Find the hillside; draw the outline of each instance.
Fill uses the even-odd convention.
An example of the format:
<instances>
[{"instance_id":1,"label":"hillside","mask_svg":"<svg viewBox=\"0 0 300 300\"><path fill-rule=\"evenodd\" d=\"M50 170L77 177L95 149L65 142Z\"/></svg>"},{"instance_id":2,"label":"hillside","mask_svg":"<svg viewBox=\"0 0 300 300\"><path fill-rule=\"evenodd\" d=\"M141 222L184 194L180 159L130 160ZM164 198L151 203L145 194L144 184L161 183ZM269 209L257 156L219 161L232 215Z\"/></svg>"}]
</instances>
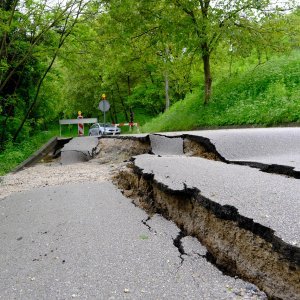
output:
<instances>
[{"instance_id":1,"label":"hillside","mask_svg":"<svg viewBox=\"0 0 300 300\"><path fill-rule=\"evenodd\" d=\"M142 129L146 132L161 131L184 130L190 130L202 127L217 126L240 125L253 125L270 126L283 123L296 122L300 121L300 52L295 52L289 56L274 58L262 65L254 66L248 71L238 75L225 78L215 83L213 87L213 97L210 103L204 107L203 103L203 93L198 89L187 95L185 99L174 104L169 111L160 115L144 125Z\"/></svg>"}]
</instances>

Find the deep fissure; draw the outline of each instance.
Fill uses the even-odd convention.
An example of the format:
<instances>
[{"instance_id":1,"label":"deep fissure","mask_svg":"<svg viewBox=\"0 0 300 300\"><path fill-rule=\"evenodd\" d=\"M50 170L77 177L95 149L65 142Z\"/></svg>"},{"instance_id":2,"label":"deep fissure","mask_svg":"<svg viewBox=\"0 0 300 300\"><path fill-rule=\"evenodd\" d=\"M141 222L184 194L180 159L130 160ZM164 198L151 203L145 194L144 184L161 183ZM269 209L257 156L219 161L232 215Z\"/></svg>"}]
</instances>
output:
<instances>
[{"instance_id":1,"label":"deep fissure","mask_svg":"<svg viewBox=\"0 0 300 300\"><path fill-rule=\"evenodd\" d=\"M300 171L295 171L295 168L290 166L281 165L275 164L266 164L254 162L241 161L237 161L235 162L231 161L230 163L233 164L247 166L253 168L259 169L261 171L265 173L284 175L291 178L300 179Z\"/></svg>"},{"instance_id":2,"label":"deep fissure","mask_svg":"<svg viewBox=\"0 0 300 300\"><path fill-rule=\"evenodd\" d=\"M131 196L140 207L160 214L170 220L174 221L182 232L173 240L174 246L178 249L182 264L186 255L181 241L184 235L195 236L207 249L206 259L218 268L224 274L242 278L255 284L267 293L270 298L279 299L297 299L300 294L300 284L298 279L300 275L300 255L299 248L288 245L274 235L273 230L240 215L235 207L227 205L222 206L215 202L202 196L199 190L186 188L179 191L172 190L155 180L153 174L146 174L135 166L131 166L126 172L116 177L116 182L119 187L131 190ZM264 266L263 272L259 266Z\"/></svg>"},{"instance_id":3,"label":"deep fissure","mask_svg":"<svg viewBox=\"0 0 300 300\"><path fill-rule=\"evenodd\" d=\"M184 153L190 156L197 156L202 157L207 159L211 159L229 164L246 166L258 169L262 172L276 174L291 177L296 179L300 179L300 171L296 171L294 167L290 166L275 164L268 164L256 162L246 161L235 161L229 160L222 156L218 151L213 143L207 138L199 136L188 135L184 134L182 137L184 141ZM193 150L191 154L190 151L189 147L191 147L190 141L194 144L192 146Z\"/></svg>"}]
</instances>

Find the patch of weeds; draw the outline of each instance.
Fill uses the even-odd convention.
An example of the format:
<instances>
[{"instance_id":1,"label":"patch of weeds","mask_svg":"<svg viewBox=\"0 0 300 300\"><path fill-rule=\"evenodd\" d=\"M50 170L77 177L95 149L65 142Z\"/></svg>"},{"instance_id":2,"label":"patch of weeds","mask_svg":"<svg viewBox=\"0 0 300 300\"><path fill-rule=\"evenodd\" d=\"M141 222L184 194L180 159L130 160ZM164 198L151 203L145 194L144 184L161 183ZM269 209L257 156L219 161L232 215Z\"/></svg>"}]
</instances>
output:
<instances>
[{"instance_id":1,"label":"patch of weeds","mask_svg":"<svg viewBox=\"0 0 300 300\"><path fill-rule=\"evenodd\" d=\"M141 235L138 237L142 240L147 240L150 238L146 235Z\"/></svg>"}]
</instances>

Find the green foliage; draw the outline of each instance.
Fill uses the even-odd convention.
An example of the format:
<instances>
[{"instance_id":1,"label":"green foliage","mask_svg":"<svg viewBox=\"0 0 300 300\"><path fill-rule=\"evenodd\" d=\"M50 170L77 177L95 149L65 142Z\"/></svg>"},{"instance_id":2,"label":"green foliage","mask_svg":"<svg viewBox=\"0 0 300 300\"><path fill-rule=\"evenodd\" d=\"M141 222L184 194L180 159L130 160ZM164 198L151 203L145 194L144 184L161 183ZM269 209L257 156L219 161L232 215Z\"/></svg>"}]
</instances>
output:
<instances>
[{"instance_id":1,"label":"green foliage","mask_svg":"<svg viewBox=\"0 0 300 300\"><path fill-rule=\"evenodd\" d=\"M98 108L101 94L105 93L112 109L107 113L107 122L129 122L131 110L135 113L135 122L143 124L158 115L157 119L144 126L145 130L191 129L200 126L259 123L268 125L283 122L298 120L299 74L297 59L291 64L284 65L279 58L272 66L268 61L276 55L286 54L299 47L300 10L293 10L288 14L282 14L275 6L267 7L269 0L258 1L254 0L220 1L214 2L199 0L165 0L159 1L131 0L89 1L81 0L59 1L56 6L52 0L39 1L35 0L14 1L3 0L0 5L0 152L13 140L19 143L29 138L37 132L47 130L49 124L61 118L76 118L79 110L83 112L84 117L97 117L101 121L102 115ZM213 86L211 98L203 97L203 86L209 87L212 79ZM173 106L166 114L161 113L168 108L169 101ZM202 106L203 99L212 101L208 105Z\"/></svg>"},{"instance_id":2,"label":"green foliage","mask_svg":"<svg viewBox=\"0 0 300 300\"><path fill-rule=\"evenodd\" d=\"M259 66L252 70L231 78L225 78L215 84L213 98L211 103L207 105L201 105L201 90L196 90L190 94L183 100L173 105L169 111L152 120L143 126L143 131L150 132L156 131L189 130L209 126L218 126L256 124L267 126L283 123L296 122L300 121L300 52L295 52L292 56L278 58Z\"/></svg>"},{"instance_id":3,"label":"green foliage","mask_svg":"<svg viewBox=\"0 0 300 300\"><path fill-rule=\"evenodd\" d=\"M133 89L133 93L129 96L127 101L129 105L133 107L137 107L146 109L149 113L150 114L156 114L164 110L164 99L163 88L162 88L155 84L149 83L148 85L142 84L138 85Z\"/></svg>"},{"instance_id":4,"label":"green foliage","mask_svg":"<svg viewBox=\"0 0 300 300\"><path fill-rule=\"evenodd\" d=\"M18 142L29 136L33 131L46 129L48 123L58 117L61 99L58 99L60 88L59 78L51 82L51 78L45 80L53 65L58 53L64 42L71 32L84 6L82 0L73 0L54 3L50 0L40 1L33 1L29 0L21 1L2 0L0 7L0 129L0 151L4 149L5 143L12 139Z\"/></svg>"}]
</instances>

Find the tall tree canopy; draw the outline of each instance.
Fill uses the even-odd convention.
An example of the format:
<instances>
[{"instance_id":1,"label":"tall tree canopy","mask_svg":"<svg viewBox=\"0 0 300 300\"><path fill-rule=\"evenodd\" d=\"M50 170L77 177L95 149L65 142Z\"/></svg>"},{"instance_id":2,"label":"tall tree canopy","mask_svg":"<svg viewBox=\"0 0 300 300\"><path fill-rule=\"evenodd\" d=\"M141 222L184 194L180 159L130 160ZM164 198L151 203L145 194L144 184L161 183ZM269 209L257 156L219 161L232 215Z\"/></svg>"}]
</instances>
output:
<instances>
[{"instance_id":1,"label":"tall tree canopy","mask_svg":"<svg viewBox=\"0 0 300 300\"><path fill-rule=\"evenodd\" d=\"M259 65L275 53L283 53L299 47L299 10L295 10L296 1L256 0L160 0L70 0L66 1L46 0L2 0L0 6L0 149L7 140L20 140L36 127L43 126L58 116L74 117L74 112L81 110L88 116L95 116L101 93L106 93L111 103L110 117L112 121L129 120L130 111L139 111L146 116L154 116L168 109L171 104L182 99L197 86L203 89L203 103L208 104L213 96L212 90L213 80L228 76L237 71L234 67L236 62L255 57Z\"/></svg>"},{"instance_id":2,"label":"tall tree canopy","mask_svg":"<svg viewBox=\"0 0 300 300\"><path fill-rule=\"evenodd\" d=\"M256 36L270 35L265 30L265 20L271 17L271 14L274 18L281 9L276 6L276 1L264 0L260 1L254 0L238 0L234 1L228 0L217 1L211 0L165 0L165 5L168 10L167 18L170 20L171 28L170 34L174 36L175 40L180 41L181 45L191 51L196 51L201 55L204 78L204 103L207 104L211 98L212 88L211 57L218 48L220 44L224 47L224 42L234 39L235 35L248 35L248 43ZM290 5L292 1L287 1ZM281 5L284 3L280 1Z\"/></svg>"},{"instance_id":3,"label":"tall tree canopy","mask_svg":"<svg viewBox=\"0 0 300 300\"><path fill-rule=\"evenodd\" d=\"M83 0L71 0L56 4L52 0L36 1L3 0L1 4L0 9L0 109L1 116L0 119L1 124L0 143L1 149L5 140L11 135L14 141L17 139L25 123L30 116L37 102L41 86L45 78L52 67L57 56L58 52L71 32L79 17L85 5Z\"/></svg>"}]
</instances>

